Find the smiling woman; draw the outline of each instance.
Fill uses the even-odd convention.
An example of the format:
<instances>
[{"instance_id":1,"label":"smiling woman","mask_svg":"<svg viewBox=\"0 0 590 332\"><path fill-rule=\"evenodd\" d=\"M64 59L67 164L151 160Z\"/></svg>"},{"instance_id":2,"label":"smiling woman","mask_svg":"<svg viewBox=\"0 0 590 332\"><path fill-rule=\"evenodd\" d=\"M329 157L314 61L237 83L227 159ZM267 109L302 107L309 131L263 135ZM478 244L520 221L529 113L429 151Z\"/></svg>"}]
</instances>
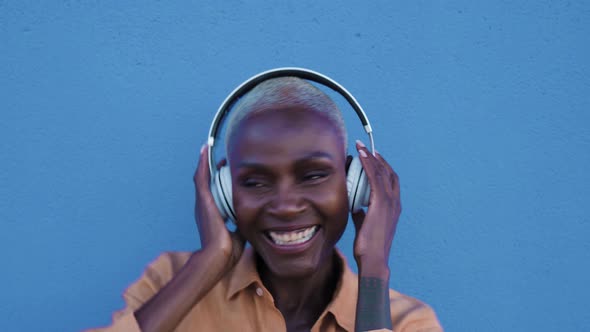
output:
<instances>
[{"instance_id":1,"label":"smiling woman","mask_svg":"<svg viewBox=\"0 0 590 332\"><path fill-rule=\"evenodd\" d=\"M360 158L355 160L346 154L346 134L340 112L326 95L306 81L296 77L275 77L256 85L239 103L229 123L226 160L222 161L226 194L218 193L217 203L210 189L209 146L203 146L195 177L196 197L195 212L202 248L194 253L166 253L150 265L143 276L125 292L127 307L115 314L113 324L102 331L364 331L375 330L416 331L442 331L434 312L425 304L388 288L389 276L388 257L401 209L398 176L380 154L373 154L359 141L356 146ZM355 162L363 169L354 171L361 176L365 173L370 189L368 210L350 208L351 182L350 175ZM335 247L344 230L351 212L356 230L354 255L359 271L358 278L350 269L344 257ZM229 232L224 223L225 209L238 228L235 232ZM220 195L230 202L230 206L220 208ZM294 71L308 76L309 71ZM245 250L246 241L252 246Z\"/></svg>"}]
</instances>

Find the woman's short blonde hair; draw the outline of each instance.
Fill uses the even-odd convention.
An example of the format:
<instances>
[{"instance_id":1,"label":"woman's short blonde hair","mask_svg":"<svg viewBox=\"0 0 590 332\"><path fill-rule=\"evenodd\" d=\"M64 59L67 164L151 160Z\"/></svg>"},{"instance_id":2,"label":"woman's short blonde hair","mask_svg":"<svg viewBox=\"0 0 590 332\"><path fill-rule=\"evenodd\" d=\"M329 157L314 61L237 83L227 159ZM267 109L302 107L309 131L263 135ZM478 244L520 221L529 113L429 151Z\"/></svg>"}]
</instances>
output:
<instances>
[{"instance_id":1,"label":"woman's short blonde hair","mask_svg":"<svg viewBox=\"0 0 590 332\"><path fill-rule=\"evenodd\" d=\"M277 110L276 106L280 105L282 109L289 108L294 108L309 109L317 112L323 115L333 123L343 142L346 154L347 142L347 136L342 113L332 99L322 91L310 83L303 79L296 77L280 77L263 81L242 97L233 108L229 115L226 133L226 152L232 135L236 128L246 117L268 111Z\"/></svg>"}]
</instances>

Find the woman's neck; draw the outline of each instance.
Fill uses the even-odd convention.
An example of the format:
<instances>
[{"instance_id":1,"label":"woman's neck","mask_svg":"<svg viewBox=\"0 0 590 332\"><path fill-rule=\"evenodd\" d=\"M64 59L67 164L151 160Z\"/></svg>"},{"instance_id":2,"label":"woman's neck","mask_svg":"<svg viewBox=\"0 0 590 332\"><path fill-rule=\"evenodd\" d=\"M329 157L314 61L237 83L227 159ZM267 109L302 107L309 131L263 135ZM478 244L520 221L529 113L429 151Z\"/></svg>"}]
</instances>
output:
<instances>
[{"instance_id":1,"label":"woman's neck","mask_svg":"<svg viewBox=\"0 0 590 332\"><path fill-rule=\"evenodd\" d=\"M257 259L257 267L263 283L272 295L275 301L275 305L283 315L287 324L288 331L303 329L309 331L330 302L333 296L342 271L342 267L335 251L330 259L311 275L298 278L285 278L274 274L268 269L260 258Z\"/></svg>"}]
</instances>

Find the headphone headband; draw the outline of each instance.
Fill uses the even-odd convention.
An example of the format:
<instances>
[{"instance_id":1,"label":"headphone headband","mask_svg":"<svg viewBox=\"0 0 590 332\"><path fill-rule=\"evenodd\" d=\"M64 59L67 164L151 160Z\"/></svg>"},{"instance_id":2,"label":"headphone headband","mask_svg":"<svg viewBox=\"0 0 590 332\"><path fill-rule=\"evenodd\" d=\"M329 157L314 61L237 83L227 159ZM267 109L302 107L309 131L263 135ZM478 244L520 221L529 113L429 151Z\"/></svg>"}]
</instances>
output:
<instances>
[{"instance_id":1,"label":"headphone headband","mask_svg":"<svg viewBox=\"0 0 590 332\"><path fill-rule=\"evenodd\" d=\"M212 151L214 146L218 131L224 118L238 99L246 94L261 82L274 78L291 76L316 82L326 86L337 92L345 98L357 114L370 140L371 152L374 152L374 144L371 125L364 111L353 95L337 82L330 78L317 72L308 69L293 67L284 67L268 70L253 76L234 89L226 98L220 106L214 118L210 128L207 143L209 147L208 149L209 169L211 175L215 174L215 169L214 156Z\"/></svg>"}]
</instances>

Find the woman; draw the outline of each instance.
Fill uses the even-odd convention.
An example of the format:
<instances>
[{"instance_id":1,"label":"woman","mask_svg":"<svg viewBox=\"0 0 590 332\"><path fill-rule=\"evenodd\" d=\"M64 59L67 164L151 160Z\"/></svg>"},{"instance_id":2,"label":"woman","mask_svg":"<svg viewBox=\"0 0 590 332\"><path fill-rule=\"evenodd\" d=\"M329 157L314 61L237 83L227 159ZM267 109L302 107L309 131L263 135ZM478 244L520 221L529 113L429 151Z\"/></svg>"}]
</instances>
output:
<instances>
[{"instance_id":1,"label":"woman","mask_svg":"<svg viewBox=\"0 0 590 332\"><path fill-rule=\"evenodd\" d=\"M227 159L217 166L229 165L237 232L228 231L211 192L207 145L203 146L194 179L196 190L195 214L202 248L194 253L165 253L150 265L143 276L124 293L127 307L115 315L113 325L103 331L304 331L347 331L351 330L442 331L434 313L427 305L389 289L389 254L401 207L397 175L380 154L373 154L358 140L356 148L371 188L369 208L352 214L356 230L354 253L359 273L358 277L351 272L343 256L335 246L345 230L348 218L347 169L352 157L346 154L346 133L341 113L330 98L305 80L293 77L282 77L264 80L242 98L229 117L226 141Z\"/></svg>"}]
</instances>

